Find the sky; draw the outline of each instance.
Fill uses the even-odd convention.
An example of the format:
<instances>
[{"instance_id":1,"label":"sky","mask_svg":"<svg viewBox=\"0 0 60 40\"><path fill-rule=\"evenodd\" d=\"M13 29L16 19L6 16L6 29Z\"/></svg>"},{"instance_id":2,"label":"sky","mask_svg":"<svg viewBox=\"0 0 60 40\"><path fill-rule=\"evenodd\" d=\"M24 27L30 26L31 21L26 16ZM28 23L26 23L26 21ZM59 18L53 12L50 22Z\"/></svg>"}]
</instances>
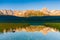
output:
<instances>
[{"instance_id":1,"label":"sky","mask_svg":"<svg viewBox=\"0 0 60 40\"><path fill-rule=\"evenodd\" d=\"M0 10L4 9L11 10L9 9L14 10L41 10L41 9L46 7L47 8L50 10L60 10L60 0L0 0Z\"/></svg>"}]
</instances>

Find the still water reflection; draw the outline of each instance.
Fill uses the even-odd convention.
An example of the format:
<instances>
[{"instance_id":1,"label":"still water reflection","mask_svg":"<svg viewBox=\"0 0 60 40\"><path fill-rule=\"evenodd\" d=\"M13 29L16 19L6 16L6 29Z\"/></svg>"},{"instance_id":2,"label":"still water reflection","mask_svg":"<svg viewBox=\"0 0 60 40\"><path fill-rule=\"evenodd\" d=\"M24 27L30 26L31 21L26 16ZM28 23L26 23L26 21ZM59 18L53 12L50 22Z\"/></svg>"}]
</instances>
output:
<instances>
[{"instance_id":1,"label":"still water reflection","mask_svg":"<svg viewBox=\"0 0 60 40\"><path fill-rule=\"evenodd\" d=\"M49 33L45 35L41 32L36 32L38 31L34 32L28 32L22 31L20 32L16 32L12 33L14 32L9 32L0 34L0 40L60 40L60 32L47 32Z\"/></svg>"},{"instance_id":2,"label":"still water reflection","mask_svg":"<svg viewBox=\"0 0 60 40\"><path fill-rule=\"evenodd\" d=\"M0 40L60 40L60 32L57 30L52 28L46 27L28 27L24 28L18 28L11 30L13 29L5 30L4 28L3 33L0 33ZM7 31L7 32L6 33L6 31Z\"/></svg>"}]
</instances>

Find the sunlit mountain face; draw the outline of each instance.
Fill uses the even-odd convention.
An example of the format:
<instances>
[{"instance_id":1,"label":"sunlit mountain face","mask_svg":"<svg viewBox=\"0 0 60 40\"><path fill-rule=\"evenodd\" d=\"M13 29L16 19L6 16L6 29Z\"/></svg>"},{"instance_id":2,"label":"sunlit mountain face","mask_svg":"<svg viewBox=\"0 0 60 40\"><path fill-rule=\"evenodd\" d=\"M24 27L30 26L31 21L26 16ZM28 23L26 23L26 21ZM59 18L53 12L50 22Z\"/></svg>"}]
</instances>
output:
<instances>
[{"instance_id":1,"label":"sunlit mountain face","mask_svg":"<svg viewBox=\"0 0 60 40\"><path fill-rule=\"evenodd\" d=\"M49 10L46 8L44 8L40 10L26 10L22 11L18 10L0 10L0 15L9 15L21 17L25 17L38 16L60 16L60 10Z\"/></svg>"}]
</instances>

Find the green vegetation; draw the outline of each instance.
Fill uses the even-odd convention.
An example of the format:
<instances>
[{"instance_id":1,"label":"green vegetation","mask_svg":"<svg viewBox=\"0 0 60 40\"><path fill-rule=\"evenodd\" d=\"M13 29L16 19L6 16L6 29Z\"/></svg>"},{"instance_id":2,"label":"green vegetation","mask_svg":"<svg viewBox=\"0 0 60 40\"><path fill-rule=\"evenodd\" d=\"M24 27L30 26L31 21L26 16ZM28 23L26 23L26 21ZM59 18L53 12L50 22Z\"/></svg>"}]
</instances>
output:
<instances>
[{"instance_id":1,"label":"green vegetation","mask_svg":"<svg viewBox=\"0 0 60 40\"><path fill-rule=\"evenodd\" d=\"M45 23L43 24L47 27L50 27L56 29L60 31L60 23Z\"/></svg>"},{"instance_id":2,"label":"green vegetation","mask_svg":"<svg viewBox=\"0 0 60 40\"><path fill-rule=\"evenodd\" d=\"M4 29L9 30L10 28L12 29L19 28L23 28L31 26L29 25L31 24L23 23L0 23L0 32L3 32Z\"/></svg>"},{"instance_id":3,"label":"green vegetation","mask_svg":"<svg viewBox=\"0 0 60 40\"><path fill-rule=\"evenodd\" d=\"M9 30L10 29L23 28L27 28L25 27L31 28L35 28L33 29L38 28L39 28L43 26L44 27L48 27L56 29L60 31L60 23L45 23L42 25L34 25L36 26L32 25L32 26L28 23L0 23L0 32L3 32L4 29Z\"/></svg>"}]
</instances>

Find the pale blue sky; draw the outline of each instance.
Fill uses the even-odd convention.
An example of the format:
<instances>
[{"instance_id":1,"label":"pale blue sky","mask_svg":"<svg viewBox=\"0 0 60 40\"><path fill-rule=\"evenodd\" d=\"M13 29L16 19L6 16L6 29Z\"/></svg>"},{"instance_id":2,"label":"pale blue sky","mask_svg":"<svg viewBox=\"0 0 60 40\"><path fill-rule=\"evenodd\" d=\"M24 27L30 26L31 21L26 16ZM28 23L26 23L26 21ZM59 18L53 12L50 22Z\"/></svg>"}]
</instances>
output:
<instances>
[{"instance_id":1,"label":"pale blue sky","mask_svg":"<svg viewBox=\"0 0 60 40\"><path fill-rule=\"evenodd\" d=\"M60 10L60 0L0 0L0 11L1 9L5 9L10 10L8 9L17 10L30 10L34 9L35 10L39 10L43 8L44 7L45 7L51 10L55 9L56 10Z\"/></svg>"}]
</instances>

